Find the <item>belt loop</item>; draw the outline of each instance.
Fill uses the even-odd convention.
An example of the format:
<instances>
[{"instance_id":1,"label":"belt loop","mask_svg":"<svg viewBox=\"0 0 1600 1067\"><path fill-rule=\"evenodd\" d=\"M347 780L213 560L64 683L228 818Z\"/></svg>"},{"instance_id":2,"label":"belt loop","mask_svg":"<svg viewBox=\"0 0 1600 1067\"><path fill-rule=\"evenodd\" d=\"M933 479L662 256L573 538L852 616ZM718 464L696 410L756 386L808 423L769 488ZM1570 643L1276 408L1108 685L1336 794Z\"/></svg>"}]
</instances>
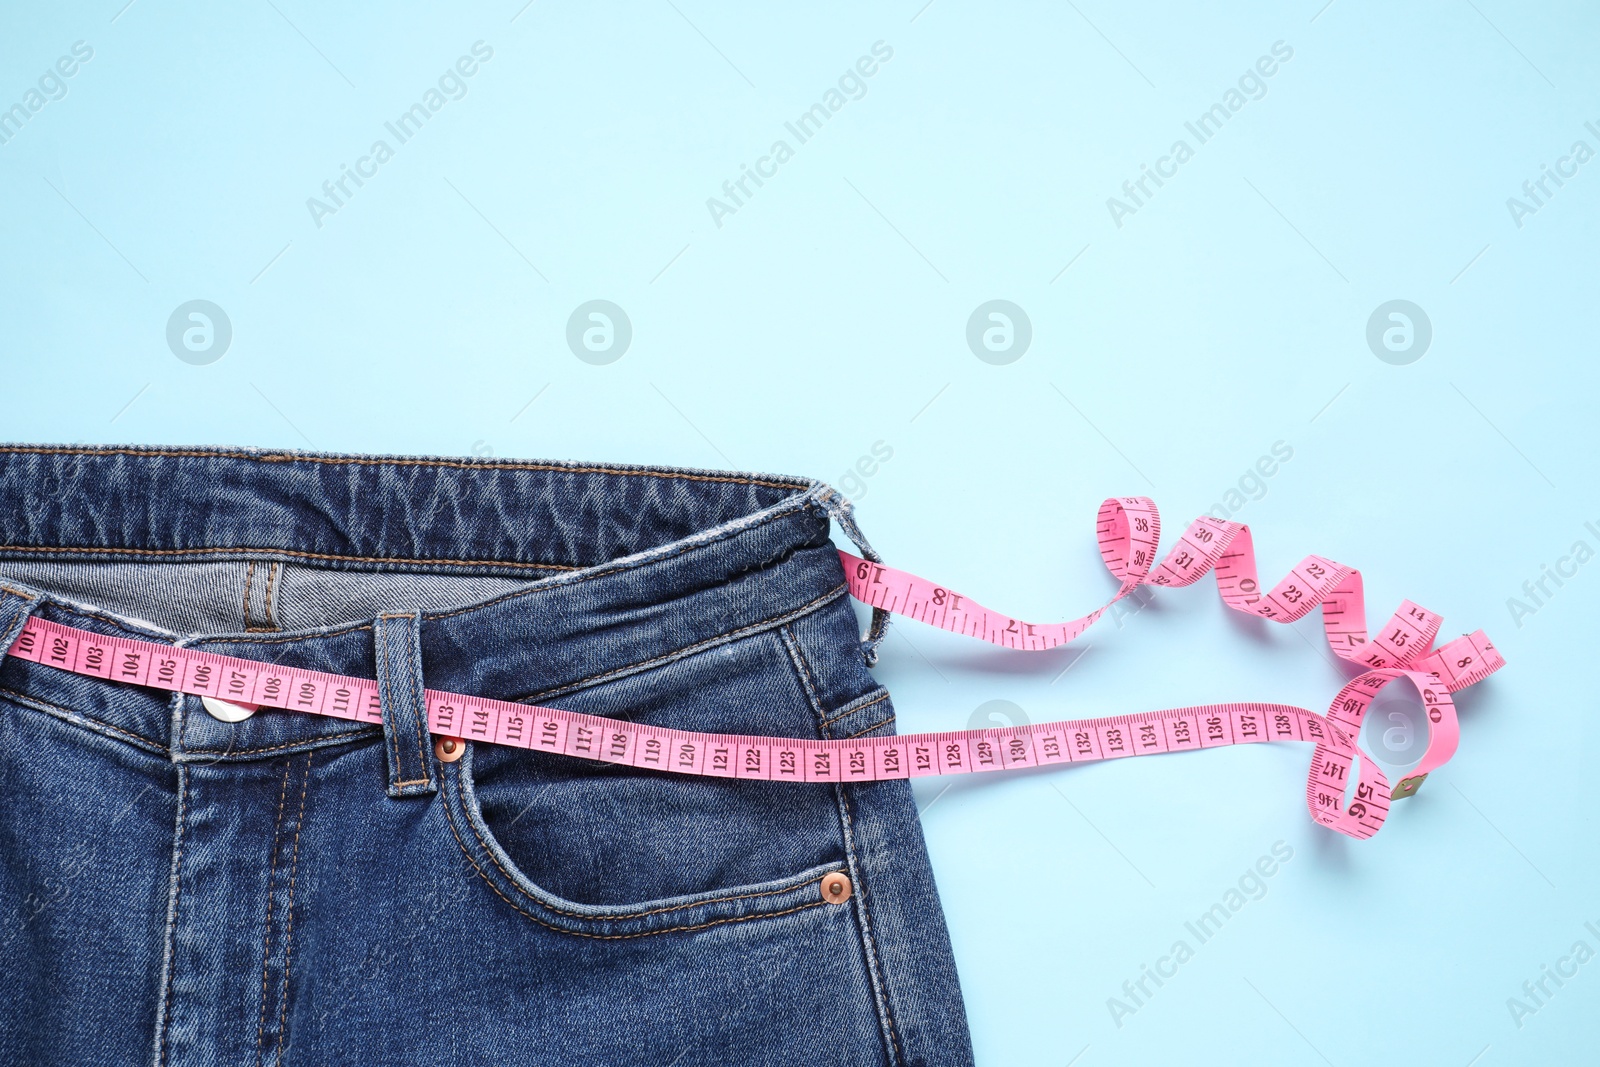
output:
<instances>
[{"instance_id":1,"label":"belt loop","mask_svg":"<svg viewBox=\"0 0 1600 1067\"><path fill-rule=\"evenodd\" d=\"M16 642L28 618L37 607L40 599L37 594L19 589L9 585L0 584L0 658L4 657Z\"/></svg>"},{"instance_id":2,"label":"belt loop","mask_svg":"<svg viewBox=\"0 0 1600 1067\"><path fill-rule=\"evenodd\" d=\"M384 614L377 618L375 628L375 656L388 771L387 794L392 797L429 795L437 791L435 762L427 725L420 648L420 621L418 612Z\"/></svg>"},{"instance_id":3,"label":"belt loop","mask_svg":"<svg viewBox=\"0 0 1600 1067\"><path fill-rule=\"evenodd\" d=\"M872 548L854 519L852 503L843 494L824 484L820 489L818 498L830 515L854 544L859 548L866 559L876 563L884 563L883 558ZM867 666L872 668L877 662L878 647L886 636L890 619L890 613L874 606L867 633L861 643L861 651Z\"/></svg>"}]
</instances>

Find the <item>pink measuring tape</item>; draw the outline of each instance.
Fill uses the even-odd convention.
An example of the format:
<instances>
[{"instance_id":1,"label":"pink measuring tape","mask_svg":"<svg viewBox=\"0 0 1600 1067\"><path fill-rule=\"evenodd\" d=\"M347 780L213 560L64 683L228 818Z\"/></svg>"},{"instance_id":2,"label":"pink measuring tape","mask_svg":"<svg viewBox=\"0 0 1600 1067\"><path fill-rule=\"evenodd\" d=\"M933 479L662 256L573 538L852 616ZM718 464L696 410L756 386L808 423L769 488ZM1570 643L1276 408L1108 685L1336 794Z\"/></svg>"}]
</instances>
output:
<instances>
[{"instance_id":1,"label":"pink measuring tape","mask_svg":"<svg viewBox=\"0 0 1600 1067\"><path fill-rule=\"evenodd\" d=\"M1504 663L1482 630L1431 649L1441 618L1407 601L1369 641L1359 571L1310 555L1269 591L1260 591L1248 526L1205 517L1195 520L1163 562L1154 563L1160 532L1159 514L1147 498L1116 498L1103 502L1097 521L1101 555L1121 588L1108 604L1071 623L1031 624L995 613L944 587L841 551L851 594L868 604L958 633L1028 652L1056 647L1078 636L1113 604L1142 584L1187 586L1214 570L1223 600L1232 609L1287 623L1322 605L1327 638L1338 656L1368 670L1343 685L1325 716L1290 705L1255 703L1196 706L1142 714L984 730L840 740L806 740L679 731L539 706L426 690L428 728L437 734L661 771L726 778L829 783L873 781L1041 766L1268 741L1303 741L1315 745L1305 793L1312 819L1349 836L1367 839L1381 828L1392 800L1413 794L1427 775L1454 755L1460 734L1451 693L1490 675ZM377 682L98 634L31 617L8 652L14 657L88 676L235 702L381 724ZM1416 688L1430 721L1429 743L1421 762L1392 791L1383 772L1356 744L1363 716L1380 689L1403 678Z\"/></svg>"}]
</instances>

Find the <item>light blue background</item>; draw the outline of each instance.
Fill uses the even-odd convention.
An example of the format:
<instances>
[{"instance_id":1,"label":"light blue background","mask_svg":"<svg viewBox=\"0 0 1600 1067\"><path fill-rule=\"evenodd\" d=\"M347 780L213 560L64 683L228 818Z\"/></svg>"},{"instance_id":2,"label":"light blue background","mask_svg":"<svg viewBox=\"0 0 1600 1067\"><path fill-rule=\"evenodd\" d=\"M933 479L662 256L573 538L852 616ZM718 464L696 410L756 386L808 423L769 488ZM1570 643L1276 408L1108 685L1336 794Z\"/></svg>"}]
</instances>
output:
<instances>
[{"instance_id":1,"label":"light blue background","mask_svg":"<svg viewBox=\"0 0 1600 1067\"><path fill-rule=\"evenodd\" d=\"M554 1L356 7L262 0L229 5L113 0L0 13L0 107L9 106L80 39L95 54L0 150L0 344L5 370L0 439L45 442L207 443L626 461L808 473L837 483L879 441L894 453L856 488L862 525L888 559L1026 619L1065 619L1097 606L1111 589L1093 544L1094 509L1105 495L1152 494L1173 527L1212 507L1279 440L1294 453L1244 508L1269 578L1311 551L1364 568L1374 626L1405 596L1443 613L1448 635L1486 626L1511 666L1462 696L1463 747L1370 843L1316 829L1303 810L1304 746L1260 747L917 787L982 1065L1196 1062L1516 1064L1593 1062L1600 1031L1600 962L1591 962L1519 1027L1506 1003L1600 922L1591 774L1598 747L1590 678L1600 563L1582 570L1520 621L1506 603L1596 526L1594 304L1600 163L1590 163L1518 227L1505 203L1600 121L1593 8L1469 0L1422 4L1030 5L798 5L781 13L696 0L647 0L605 11ZM1329 662L1315 616L1286 629L1227 615L1208 580L1091 632L1072 650L1028 658L898 622L877 673L895 692L902 731L964 728L979 704L1005 698L1034 721L1220 700L1279 700L1322 710L1346 673ZM479 39L494 57L320 229L305 205ZM715 223L705 201L756 158L878 40L894 57L736 213ZM1106 1005L1280 839L1295 856L1120 1028ZM1016 302L1032 320L1032 346L1009 366L980 362L964 340L972 309L995 297ZM209 366L180 362L164 340L168 315L191 298L215 301L232 321L232 346ZM576 359L564 337L572 309L598 297L625 308L635 335L621 359L601 367ZM1368 315L1397 297L1425 309L1434 338L1420 361L1390 366L1366 345ZM1279 40L1294 54L1206 145L1183 130ZM1119 229L1105 202L1182 136L1196 155Z\"/></svg>"}]
</instances>

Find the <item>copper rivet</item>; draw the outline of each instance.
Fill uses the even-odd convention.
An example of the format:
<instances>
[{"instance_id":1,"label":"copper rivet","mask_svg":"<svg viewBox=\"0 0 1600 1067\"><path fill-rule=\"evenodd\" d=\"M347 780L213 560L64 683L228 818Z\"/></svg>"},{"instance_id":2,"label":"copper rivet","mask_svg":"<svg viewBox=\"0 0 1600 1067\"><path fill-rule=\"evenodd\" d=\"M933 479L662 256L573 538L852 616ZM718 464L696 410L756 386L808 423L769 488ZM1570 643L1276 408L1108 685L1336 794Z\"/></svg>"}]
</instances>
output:
<instances>
[{"instance_id":1,"label":"copper rivet","mask_svg":"<svg viewBox=\"0 0 1600 1067\"><path fill-rule=\"evenodd\" d=\"M823 877L821 884L821 893L824 901L833 904L842 904L850 899L853 889L850 879L844 873L834 872Z\"/></svg>"},{"instance_id":2,"label":"copper rivet","mask_svg":"<svg viewBox=\"0 0 1600 1067\"><path fill-rule=\"evenodd\" d=\"M464 742L457 738L451 737L440 737L435 744L435 752L438 759L442 762L448 763L458 761L464 753L465 749Z\"/></svg>"}]
</instances>

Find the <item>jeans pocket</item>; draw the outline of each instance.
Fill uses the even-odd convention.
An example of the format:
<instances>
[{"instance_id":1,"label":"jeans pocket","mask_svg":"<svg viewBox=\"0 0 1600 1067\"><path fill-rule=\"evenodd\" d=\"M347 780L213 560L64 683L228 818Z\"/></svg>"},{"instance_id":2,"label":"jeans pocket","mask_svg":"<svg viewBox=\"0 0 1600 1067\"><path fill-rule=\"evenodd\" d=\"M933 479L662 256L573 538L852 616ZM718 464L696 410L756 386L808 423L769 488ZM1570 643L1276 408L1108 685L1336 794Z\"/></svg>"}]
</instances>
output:
<instances>
[{"instance_id":1,"label":"jeans pocket","mask_svg":"<svg viewBox=\"0 0 1600 1067\"><path fill-rule=\"evenodd\" d=\"M695 893L620 904L591 904L562 897L540 886L512 859L486 822L471 779L473 754L471 745L461 760L445 769L442 797L452 834L473 868L504 903L543 927L580 936L608 940L705 929L725 924L781 916L825 905L820 884L825 876L842 867L842 860L820 864L781 878ZM634 862L636 858L616 856L619 865Z\"/></svg>"},{"instance_id":2,"label":"jeans pocket","mask_svg":"<svg viewBox=\"0 0 1600 1067\"><path fill-rule=\"evenodd\" d=\"M460 761L444 765L441 795L451 834L476 872L505 903L541 925L586 937L615 938L688 930L795 913L822 904L821 879L845 865L844 834L834 788L807 784L684 776L470 742ZM768 631L542 700L563 708L680 729L817 738L820 720L779 634Z\"/></svg>"}]
</instances>

